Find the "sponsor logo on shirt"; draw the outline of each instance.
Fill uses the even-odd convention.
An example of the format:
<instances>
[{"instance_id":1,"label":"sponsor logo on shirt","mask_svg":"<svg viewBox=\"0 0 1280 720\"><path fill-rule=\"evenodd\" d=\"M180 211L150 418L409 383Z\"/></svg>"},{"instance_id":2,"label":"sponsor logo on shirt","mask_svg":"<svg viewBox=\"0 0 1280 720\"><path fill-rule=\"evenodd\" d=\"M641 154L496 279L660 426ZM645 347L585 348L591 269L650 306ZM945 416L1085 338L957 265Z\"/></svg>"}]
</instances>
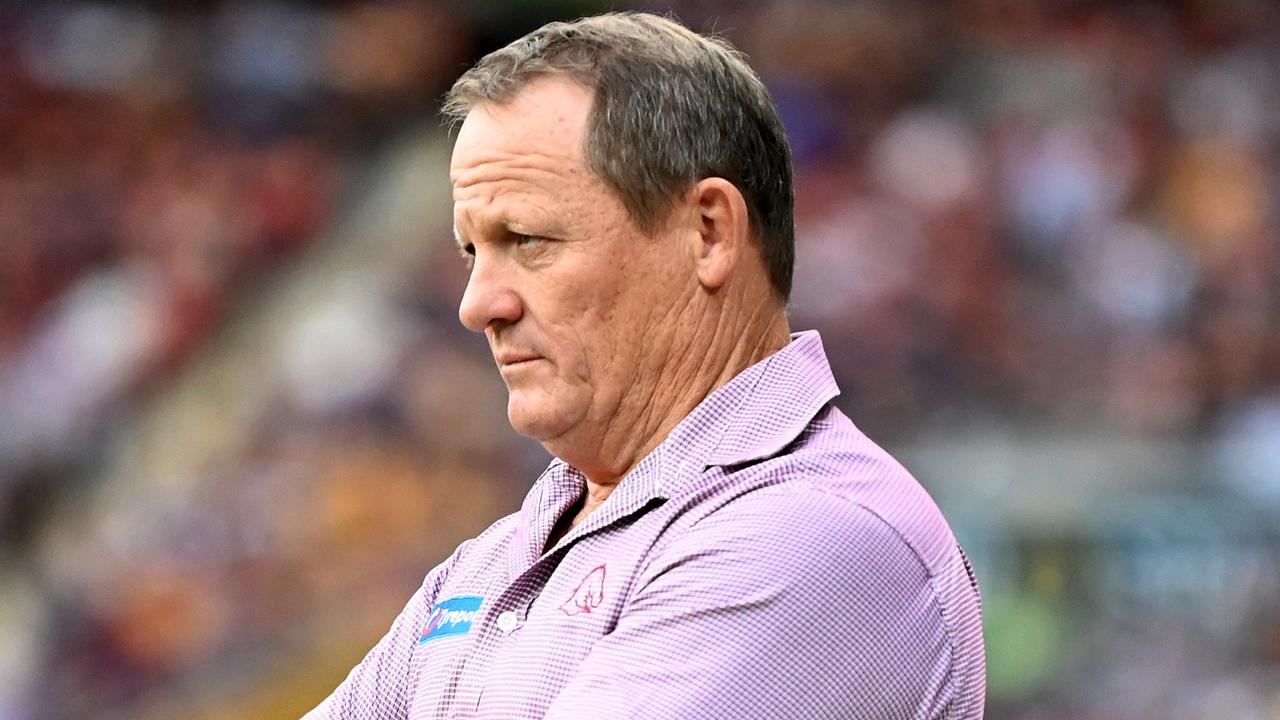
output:
<instances>
[{"instance_id":1,"label":"sponsor logo on shirt","mask_svg":"<svg viewBox=\"0 0 1280 720\"><path fill-rule=\"evenodd\" d=\"M449 598L435 605L417 641L418 646L430 640L441 637L467 634L471 629L473 623L479 615L479 609L484 600L482 596L467 595Z\"/></svg>"},{"instance_id":2,"label":"sponsor logo on shirt","mask_svg":"<svg viewBox=\"0 0 1280 720\"><path fill-rule=\"evenodd\" d=\"M582 613L590 613L603 601L604 583L606 572L606 564L601 564L588 573L566 602L559 608L567 615L572 616Z\"/></svg>"}]
</instances>

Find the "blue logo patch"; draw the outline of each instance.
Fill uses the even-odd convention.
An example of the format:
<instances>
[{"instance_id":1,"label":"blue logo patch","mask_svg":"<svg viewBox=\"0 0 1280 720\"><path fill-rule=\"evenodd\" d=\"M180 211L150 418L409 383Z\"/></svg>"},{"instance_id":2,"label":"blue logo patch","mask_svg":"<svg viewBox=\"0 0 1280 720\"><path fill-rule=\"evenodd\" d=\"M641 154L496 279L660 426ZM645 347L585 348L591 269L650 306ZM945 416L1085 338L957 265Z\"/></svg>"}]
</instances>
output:
<instances>
[{"instance_id":1,"label":"blue logo patch","mask_svg":"<svg viewBox=\"0 0 1280 720\"><path fill-rule=\"evenodd\" d=\"M417 641L418 646L434 638L457 635L466 635L479 615L479 609L484 600L482 596L457 596L445 600L435 605Z\"/></svg>"}]
</instances>

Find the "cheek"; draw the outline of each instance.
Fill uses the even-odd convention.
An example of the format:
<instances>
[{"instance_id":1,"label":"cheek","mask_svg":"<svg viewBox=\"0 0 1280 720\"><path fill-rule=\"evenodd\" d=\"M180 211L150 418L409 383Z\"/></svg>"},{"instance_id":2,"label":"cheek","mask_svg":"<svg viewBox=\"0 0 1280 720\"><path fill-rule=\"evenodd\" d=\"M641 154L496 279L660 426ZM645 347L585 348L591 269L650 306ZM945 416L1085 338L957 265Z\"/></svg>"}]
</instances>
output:
<instances>
[{"instance_id":1,"label":"cheek","mask_svg":"<svg viewBox=\"0 0 1280 720\"><path fill-rule=\"evenodd\" d=\"M635 324L629 316L633 311L627 307L618 284L611 282L592 283L568 282L560 286L563 290L554 306L549 304L547 318L541 323L548 346L555 360L558 379L570 385L584 385L599 389L602 385L615 383L624 373L623 357L634 344L631 340Z\"/></svg>"},{"instance_id":2,"label":"cheek","mask_svg":"<svg viewBox=\"0 0 1280 720\"><path fill-rule=\"evenodd\" d=\"M665 313L664 297L654 291L654 279L644 278L638 279L624 278L599 297L598 313L594 316L598 358L602 372L615 382L629 383L637 380L639 370L646 358L660 355L667 349L656 344L658 325L662 324Z\"/></svg>"},{"instance_id":3,"label":"cheek","mask_svg":"<svg viewBox=\"0 0 1280 720\"><path fill-rule=\"evenodd\" d=\"M530 319L536 323L536 336L540 338L541 350L554 362L559 378L572 382L586 378L598 352L599 332L608 325L603 315L599 313L600 303L588 290L572 280L551 283L543 297L528 302Z\"/></svg>"}]
</instances>

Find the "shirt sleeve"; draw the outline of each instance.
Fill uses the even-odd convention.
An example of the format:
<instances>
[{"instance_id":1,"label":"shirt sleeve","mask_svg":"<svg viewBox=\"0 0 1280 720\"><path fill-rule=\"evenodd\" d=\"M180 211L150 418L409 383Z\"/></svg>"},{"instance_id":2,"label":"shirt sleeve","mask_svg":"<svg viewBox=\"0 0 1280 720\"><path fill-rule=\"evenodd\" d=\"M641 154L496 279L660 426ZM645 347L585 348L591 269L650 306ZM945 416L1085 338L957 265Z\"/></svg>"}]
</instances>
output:
<instances>
[{"instance_id":1,"label":"shirt sleeve","mask_svg":"<svg viewBox=\"0 0 1280 720\"><path fill-rule=\"evenodd\" d=\"M302 720L405 720L408 715L408 694L410 659L418 634L424 626L442 585L465 547L465 542L446 560L428 573L422 585L395 620L389 630L330 696L304 716Z\"/></svg>"},{"instance_id":2,"label":"shirt sleeve","mask_svg":"<svg viewBox=\"0 0 1280 720\"><path fill-rule=\"evenodd\" d=\"M656 554L613 632L601 638L545 716L547 720L568 720L586 717L724 719L749 717L896 720L946 717L952 695L951 644L929 573L901 536L870 510L816 489L789 487L752 491L707 516Z\"/></svg>"}]
</instances>

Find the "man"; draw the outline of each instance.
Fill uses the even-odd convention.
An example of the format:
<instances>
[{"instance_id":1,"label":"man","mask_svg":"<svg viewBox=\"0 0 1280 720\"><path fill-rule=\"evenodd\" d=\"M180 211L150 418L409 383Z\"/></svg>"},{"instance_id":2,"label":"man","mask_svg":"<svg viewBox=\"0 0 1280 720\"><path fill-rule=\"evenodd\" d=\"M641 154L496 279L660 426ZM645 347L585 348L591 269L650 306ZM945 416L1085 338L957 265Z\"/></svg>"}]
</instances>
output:
<instances>
[{"instance_id":1,"label":"man","mask_svg":"<svg viewBox=\"0 0 1280 720\"><path fill-rule=\"evenodd\" d=\"M497 522L432 571L387 634L310 718L867 718L980 718L984 700L984 662L976 584L950 530L923 488L829 403L837 392L817 333L790 334L785 310L794 251L789 150L775 109L759 79L732 48L653 15L615 14L544 27L481 60L454 84L445 111L462 121L451 163L457 242L472 266L459 314L466 327L485 334L509 393L508 417L515 430L537 439L556 457L515 514Z\"/></svg>"}]
</instances>

